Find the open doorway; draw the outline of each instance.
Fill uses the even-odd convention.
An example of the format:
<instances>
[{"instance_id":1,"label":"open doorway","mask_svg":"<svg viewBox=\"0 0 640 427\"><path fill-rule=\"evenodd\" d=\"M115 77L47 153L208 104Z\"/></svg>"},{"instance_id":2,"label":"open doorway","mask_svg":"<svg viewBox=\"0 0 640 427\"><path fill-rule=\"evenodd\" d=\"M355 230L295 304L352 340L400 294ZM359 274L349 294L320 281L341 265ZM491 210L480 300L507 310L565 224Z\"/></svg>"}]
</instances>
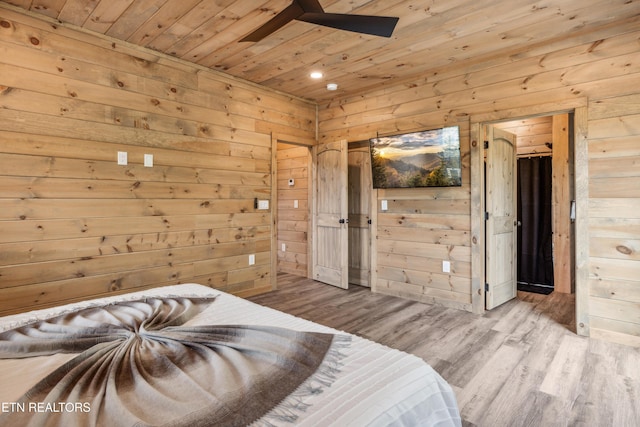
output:
<instances>
[{"instance_id":1,"label":"open doorway","mask_svg":"<svg viewBox=\"0 0 640 427\"><path fill-rule=\"evenodd\" d=\"M502 151L500 141L506 141L506 137L497 139L495 149L501 150L500 154L490 153L492 141L485 142L485 160L488 172L484 182L486 242L485 265L485 285L486 309L491 309L516 296L516 289L528 292L532 291L547 294L553 291L571 293L574 288L573 266L574 252L574 242L571 208L574 201L573 145L570 113L520 119L483 126L485 137L493 140L494 130L498 134L513 135L512 151ZM513 199L498 195L513 194ZM504 239L511 233L516 239ZM499 217L499 212L507 212ZM501 206L507 203L511 206Z\"/></svg>"},{"instance_id":2,"label":"open doorway","mask_svg":"<svg viewBox=\"0 0 640 427\"><path fill-rule=\"evenodd\" d=\"M277 142L277 162L275 166L277 178L277 219L276 223L277 257L277 273L287 273L304 277L309 277L310 241L310 206L311 190L310 173L311 155L309 146L282 142Z\"/></svg>"}]
</instances>

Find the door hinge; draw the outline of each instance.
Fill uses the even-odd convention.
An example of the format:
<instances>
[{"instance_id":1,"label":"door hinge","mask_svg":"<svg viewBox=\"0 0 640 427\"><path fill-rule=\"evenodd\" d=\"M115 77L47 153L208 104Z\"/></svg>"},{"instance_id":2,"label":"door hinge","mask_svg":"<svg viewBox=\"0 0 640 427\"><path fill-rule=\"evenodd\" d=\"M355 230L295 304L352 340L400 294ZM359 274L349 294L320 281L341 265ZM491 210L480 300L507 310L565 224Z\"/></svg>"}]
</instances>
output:
<instances>
[{"instance_id":1,"label":"door hinge","mask_svg":"<svg viewBox=\"0 0 640 427\"><path fill-rule=\"evenodd\" d=\"M489 147L489 142L490 141L486 140L484 142L484 149L488 149Z\"/></svg>"},{"instance_id":2,"label":"door hinge","mask_svg":"<svg viewBox=\"0 0 640 427\"><path fill-rule=\"evenodd\" d=\"M489 284L487 283L485 283L485 292L489 292Z\"/></svg>"}]
</instances>

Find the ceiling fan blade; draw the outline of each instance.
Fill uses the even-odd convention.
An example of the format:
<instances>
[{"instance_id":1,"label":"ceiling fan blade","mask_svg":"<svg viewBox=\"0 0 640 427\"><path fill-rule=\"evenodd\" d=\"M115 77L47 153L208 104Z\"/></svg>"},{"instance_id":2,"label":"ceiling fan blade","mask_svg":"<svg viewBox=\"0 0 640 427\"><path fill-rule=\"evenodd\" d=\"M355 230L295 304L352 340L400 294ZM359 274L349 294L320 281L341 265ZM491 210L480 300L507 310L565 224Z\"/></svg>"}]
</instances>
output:
<instances>
[{"instance_id":1,"label":"ceiling fan blade","mask_svg":"<svg viewBox=\"0 0 640 427\"><path fill-rule=\"evenodd\" d=\"M314 13L322 13L323 9L319 2L319 0L294 0L294 3L298 3L305 12Z\"/></svg>"},{"instance_id":2,"label":"ceiling fan blade","mask_svg":"<svg viewBox=\"0 0 640 427\"><path fill-rule=\"evenodd\" d=\"M261 40L265 37L276 31L291 21L303 15L304 11L298 3L295 0L293 3L256 30L251 33L239 41L242 42L248 41L251 42L257 42Z\"/></svg>"},{"instance_id":3,"label":"ceiling fan blade","mask_svg":"<svg viewBox=\"0 0 640 427\"><path fill-rule=\"evenodd\" d=\"M395 17L374 16L366 15L337 14L331 13L303 13L301 16L294 18L298 20L342 30L385 37L391 37L399 18Z\"/></svg>"}]
</instances>

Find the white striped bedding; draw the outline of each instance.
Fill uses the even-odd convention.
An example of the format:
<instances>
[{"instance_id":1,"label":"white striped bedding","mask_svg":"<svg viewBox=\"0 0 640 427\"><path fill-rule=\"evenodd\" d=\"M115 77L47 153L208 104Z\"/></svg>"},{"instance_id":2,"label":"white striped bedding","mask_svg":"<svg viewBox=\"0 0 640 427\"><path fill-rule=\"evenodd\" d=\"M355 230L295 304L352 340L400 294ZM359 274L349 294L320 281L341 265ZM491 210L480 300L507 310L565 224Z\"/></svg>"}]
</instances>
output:
<instances>
[{"instance_id":1,"label":"white striped bedding","mask_svg":"<svg viewBox=\"0 0 640 427\"><path fill-rule=\"evenodd\" d=\"M346 355L338 378L331 387L320 394L304 398L309 406L292 425L298 426L460 426L461 422L454 393L451 388L432 368L419 358L353 335L351 347L343 351ZM195 296L218 295L214 304L187 323L198 324L250 324L279 326L299 330L336 333L344 333L327 327L289 315L201 285L187 284L166 287L96 300L0 318L0 330L8 329L37 318L41 319L55 316L63 312L94 304L139 298L145 296L191 295ZM0 388L0 403L14 402L40 378L74 355L55 355L45 360L41 357L32 359L0 360L0 376L3 384ZM283 421L282 425L291 425Z\"/></svg>"}]
</instances>

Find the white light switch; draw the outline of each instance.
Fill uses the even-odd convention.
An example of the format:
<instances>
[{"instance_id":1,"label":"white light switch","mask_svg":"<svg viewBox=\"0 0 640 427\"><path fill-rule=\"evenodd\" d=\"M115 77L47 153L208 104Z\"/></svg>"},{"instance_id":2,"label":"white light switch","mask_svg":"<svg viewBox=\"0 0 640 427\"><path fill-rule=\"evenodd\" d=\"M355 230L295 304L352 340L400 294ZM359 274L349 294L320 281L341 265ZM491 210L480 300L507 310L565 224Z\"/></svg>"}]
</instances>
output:
<instances>
[{"instance_id":1,"label":"white light switch","mask_svg":"<svg viewBox=\"0 0 640 427\"><path fill-rule=\"evenodd\" d=\"M128 163L128 159L127 152L118 151L117 156L117 164L120 165L127 165Z\"/></svg>"},{"instance_id":2,"label":"white light switch","mask_svg":"<svg viewBox=\"0 0 640 427\"><path fill-rule=\"evenodd\" d=\"M258 209L261 210L268 210L269 208L269 200L258 200Z\"/></svg>"},{"instance_id":3,"label":"white light switch","mask_svg":"<svg viewBox=\"0 0 640 427\"><path fill-rule=\"evenodd\" d=\"M386 200L381 200L381 210L384 211L388 210L388 201Z\"/></svg>"},{"instance_id":4,"label":"white light switch","mask_svg":"<svg viewBox=\"0 0 640 427\"><path fill-rule=\"evenodd\" d=\"M249 256L249 262L248 260L249 265L254 265L255 263L255 256L256 255L252 254L250 255Z\"/></svg>"},{"instance_id":5,"label":"white light switch","mask_svg":"<svg viewBox=\"0 0 640 427\"><path fill-rule=\"evenodd\" d=\"M450 261L443 260L442 265L442 271L446 273L450 273L451 271Z\"/></svg>"},{"instance_id":6,"label":"white light switch","mask_svg":"<svg viewBox=\"0 0 640 427\"><path fill-rule=\"evenodd\" d=\"M286 252L286 244L284 243L283 242L281 246L282 252Z\"/></svg>"},{"instance_id":7,"label":"white light switch","mask_svg":"<svg viewBox=\"0 0 640 427\"><path fill-rule=\"evenodd\" d=\"M293 205L293 207L297 209L299 207L299 203L298 200L294 200Z\"/></svg>"},{"instance_id":8,"label":"white light switch","mask_svg":"<svg viewBox=\"0 0 640 427\"><path fill-rule=\"evenodd\" d=\"M153 155L151 154L144 154L144 166L147 167L153 167Z\"/></svg>"}]
</instances>

